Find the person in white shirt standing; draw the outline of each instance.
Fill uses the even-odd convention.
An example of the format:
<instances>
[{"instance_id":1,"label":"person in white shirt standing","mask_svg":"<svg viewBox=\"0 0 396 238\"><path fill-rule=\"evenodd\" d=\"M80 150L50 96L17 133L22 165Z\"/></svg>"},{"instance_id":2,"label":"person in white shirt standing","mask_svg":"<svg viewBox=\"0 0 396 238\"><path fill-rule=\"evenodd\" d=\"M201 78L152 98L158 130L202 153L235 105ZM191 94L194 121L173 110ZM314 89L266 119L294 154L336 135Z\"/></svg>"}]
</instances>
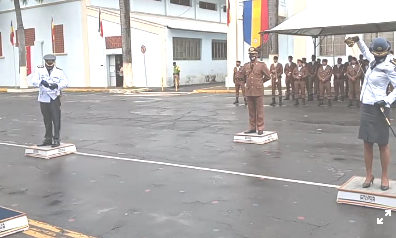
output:
<instances>
[{"instance_id":1,"label":"person in white shirt standing","mask_svg":"<svg viewBox=\"0 0 396 238\"><path fill-rule=\"evenodd\" d=\"M359 138L364 141L364 156L366 168L366 178L362 186L364 188L370 187L374 180L372 172L373 150L373 143L378 144L379 148L382 171L381 182L381 190L385 191L389 189L388 167L390 162L389 133L389 125L386 123L385 116L389 117L390 113L390 106L396 99L396 89L387 95L386 90L389 83L396 85L396 62L392 55L389 54L391 47L390 43L384 38L375 38L368 49L363 40L360 40L358 36L346 39L347 46L353 46L354 43L357 43L362 53L369 62L369 67L366 73L360 96L360 100L362 103L361 110L359 134ZM380 111L384 109L384 114Z\"/></svg>"},{"instance_id":2,"label":"person in white shirt standing","mask_svg":"<svg viewBox=\"0 0 396 238\"><path fill-rule=\"evenodd\" d=\"M60 137L61 115L61 106L60 97L62 89L68 86L68 81L62 69L55 66L56 55L49 54L44 56L45 66L38 66L34 73L30 77L30 81L33 86L39 88L38 100L40 103L40 107L43 118L46 131L44 141L38 146L49 146L56 147L60 145Z\"/></svg>"}]
</instances>

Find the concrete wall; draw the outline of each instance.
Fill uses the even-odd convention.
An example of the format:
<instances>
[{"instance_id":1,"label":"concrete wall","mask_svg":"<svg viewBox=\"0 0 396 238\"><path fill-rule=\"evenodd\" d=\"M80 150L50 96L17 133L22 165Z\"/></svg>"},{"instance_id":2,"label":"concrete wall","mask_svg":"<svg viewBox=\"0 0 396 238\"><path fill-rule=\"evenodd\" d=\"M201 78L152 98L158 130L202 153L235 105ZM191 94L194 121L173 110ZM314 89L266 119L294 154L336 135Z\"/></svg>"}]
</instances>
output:
<instances>
[{"instance_id":1,"label":"concrete wall","mask_svg":"<svg viewBox=\"0 0 396 238\"><path fill-rule=\"evenodd\" d=\"M207 33L187 31L175 30L169 30L169 34L167 43L169 48L168 55L168 59L167 66L168 76L167 81L168 85L173 85L173 81L172 77L173 69L172 62L173 64L173 37L177 37L198 38L202 39L201 56L201 60L180 60L176 61L181 69L181 75L180 84L182 85L197 84L206 82L205 77L207 76L216 75L216 82L222 82L225 80L226 72L226 60L212 60L212 39L221 40L226 40L226 34Z\"/></svg>"},{"instance_id":2,"label":"concrete wall","mask_svg":"<svg viewBox=\"0 0 396 238\"><path fill-rule=\"evenodd\" d=\"M81 3L78 1L70 1L60 4L53 4L46 7L29 8L22 11L25 28L35 28L36 41L34 46L31 48L32 56L32 69L34 70L37 65L42 65L42 55L52 53L51 30L51 17L54 17L54 24L63 24L65 48L65 54L57 55L57 65L65 70L66 75L70 78L70 86L83 86L84 78L83 55L82 57L83 47L81 32ZM9 41L10 23L11 19L15 28L16 26L15 12L4 12L0 14L0 30L3 36L3 49L4 59L0 59L0 72L2 72L2 76L0 79L0 86L12 86L19 85L18 64L18 48L15 46L15 63L16 67L14 69L14 63L12 47ZM9 1L0 1L3 3ZM71 20L70 16L74 16Z\"/></svg>"}]
</instances>

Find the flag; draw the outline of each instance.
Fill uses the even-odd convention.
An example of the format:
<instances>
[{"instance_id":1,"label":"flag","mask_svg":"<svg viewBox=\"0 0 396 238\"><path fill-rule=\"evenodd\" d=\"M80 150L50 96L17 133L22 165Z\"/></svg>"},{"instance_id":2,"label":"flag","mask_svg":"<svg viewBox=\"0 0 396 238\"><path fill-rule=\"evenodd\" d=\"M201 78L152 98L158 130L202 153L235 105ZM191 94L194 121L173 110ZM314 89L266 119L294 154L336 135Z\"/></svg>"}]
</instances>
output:
<instances>
[{"instance_id":1,"label":"flag","mask_svg":"<svg viewBox=\"0 0 396 238\"><path fill-rule=\"evenodd\" d=\"M268 2L268 0L250 0L244 2L243 9L243 25L244 41L254 47L257 47L261 45L261 38L259 33L269 28ZM263 41L266 42L268 39L268 35L264 35Z\"/></svg>"},{"instance_id":2,"label":"flag","mask_svg":"<svg viewBox=\"0 0 396 238\"><path fill-rule=\"evenodd\" d=\"M10 36L10 41L13 46L15 45L15 33L14 28L11 20Z\"/></svg>"},{"instance_id":3,"label":"flag","mask_svg":"<svg viewBox=\"0 0 396 238\"><path fill-rule=\"evenodd\" d=\"M227 11L227 27L229 25L231 20L230 17L230 0L228 0Z\"/></svg>"},{"instance_id":4,"label":"flag","mask_svg":"<svg viewBox=\"0 0 396 238\"><path fill-rule=\"evenodd\" d=\"M51 21L51 37L52 43L53 53L57 53L55 51L55 29L54 20L52 16Z\"/></svg>"},{"instance_id":5,"label":"flag","mask_svg":"<svg viewBox=\"0 0 396 238\"><path fill-rule=\"evenodd\" d=\"M99 32L101 37L103 37L103 25L101 15L101 9L99 9L99 19L98 17L99 21L99 25L98 32Z\"/></svg>"}]
</instances>

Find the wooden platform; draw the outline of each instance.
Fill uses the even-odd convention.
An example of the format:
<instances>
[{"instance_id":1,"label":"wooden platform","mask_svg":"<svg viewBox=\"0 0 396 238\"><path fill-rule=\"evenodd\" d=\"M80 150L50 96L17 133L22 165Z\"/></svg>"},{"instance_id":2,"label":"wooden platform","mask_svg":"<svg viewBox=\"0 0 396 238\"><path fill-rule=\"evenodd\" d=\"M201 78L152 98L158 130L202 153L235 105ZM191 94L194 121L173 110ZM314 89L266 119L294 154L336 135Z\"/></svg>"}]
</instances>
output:
<instances>
[{"instance_id":1,"label":"wooden platform","mask_svg":"<svg viewBox=\"0 0 396 238\"><path fill-rule=\"evenodd\" d=\"M33 146L29 148L25 149L25 156L27 156L46 159L50 159L70 154L76 152L76 147L74 144L70 144L64 143L66 144L60 143L62 144L58 147L53 148L50 146L45 146L41 147L37 146Z\"/></svg>"},{"instance_id":2,"label":"wooden platform","mask_svg":"<svg viewBox=\"0 0 396 238\"><path fill-rule=\"evenodd\" d=\"M368 188L362 188L362 185L365 179L364 177L353 176L353 177L340 187L338 192L337 199L337 203L349 204L354 205L369 207L381 209L388 209L396 211L396 181L390 181L390 188L386 191L382 191L380 188L381 178L376 178L373 184Z\"/></svg>"},{"instance_id":3,"label":"wooden platform","mask_svg":"<svg viewBox=\"0 0 396 238\"><path fill-rule=\"evenodd\" d=\"M234 136L234 142L242 143L257 144L265 144L278 140L278 135L276 132L272 131L264 131L262 135L258 135L257 133L247 134L243 132L239 133Z\"/></svg>"},{"instance_id":4,"label":"wooden platform","mask_svg":"<svg viewBox=\"0 0 396 238\"><path fill-rule=\"evenodd\" d=\"M29 229L28 220L26 214L10 209L2 207L0 207L0 237L4 237L18 232L27 230Z\"/></svg>"}]
</instances>

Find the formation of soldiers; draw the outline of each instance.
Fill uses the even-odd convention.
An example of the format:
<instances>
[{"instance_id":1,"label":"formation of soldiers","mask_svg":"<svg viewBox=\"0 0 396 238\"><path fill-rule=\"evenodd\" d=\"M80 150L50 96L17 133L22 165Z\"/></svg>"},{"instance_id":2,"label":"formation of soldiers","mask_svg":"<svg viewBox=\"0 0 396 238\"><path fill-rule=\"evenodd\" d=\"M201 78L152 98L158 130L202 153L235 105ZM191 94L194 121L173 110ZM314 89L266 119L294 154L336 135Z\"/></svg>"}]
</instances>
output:
<instances>
[{"instance_id":1,"label":"formation of soldiers","mask_svg":"<svg viewBox=\"0 0 396 238\"><path fill-rule=\"evenodd\" d=\"M278 56L273 56L273 62L270 67L270 73L272 89L272 101L270 105L274 106L277 104L276 97L278 97L278 104L281 105L283 100L293 100L296 106L301 103L305 106L306 100L313 101L316 97L319 106L326 104L331 107L333 101L341 101L348 100L348 107L356 106L360 107L360 90L364 80L364 76L370 63L360 55L359 60L352 56L348 56L348 61L343 64L342 58L338 58L336 63L333 67L329 66L327 59L316 59L316 55L312 55L311 62L307 62L306 58L298 59L297 63L293 62L293 56L288 56L288 62L284 66L278 62ZM235 104L239 103L239 89L241 89L244 96L245 88L245 82L242 74L243 68L238 60L237 65L234 69L234 81L236 88L236 97ZM286 85L285 97L283 99L282 90L282 85Z\"/></svg>"}]
</instances>

